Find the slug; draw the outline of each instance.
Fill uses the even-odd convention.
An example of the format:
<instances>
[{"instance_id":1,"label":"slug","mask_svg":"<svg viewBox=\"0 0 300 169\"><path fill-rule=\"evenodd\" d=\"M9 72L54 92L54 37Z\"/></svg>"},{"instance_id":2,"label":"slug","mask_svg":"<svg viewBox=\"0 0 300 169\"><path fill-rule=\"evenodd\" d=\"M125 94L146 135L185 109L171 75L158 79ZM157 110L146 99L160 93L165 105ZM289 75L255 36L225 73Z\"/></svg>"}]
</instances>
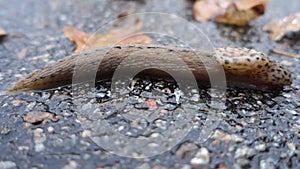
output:
<instances>
[{"instance_id":1,"label":"slug","mask_svg":"<svg viewBox=\"0 0 300 169\"><path fill-rule=\"evenodd\" d=\"M169 70L173 70L180 73L189 72L193 73L197 81L209 83L209 79L207 69L214 71L216 67L207 59L214 59L223 67L226 77L226 81L228 85L232 86L270 89L283 87L292 83L290 72L264 54L251 49L235 47L216 48L213 53L202 50L180 47L149 44L133 44L129 45L120 45L96 49L76 55L69 56L55 63L40 70L36 70L29 74L19 81L6 92L10 92L27 89L32 90L38 90L49 89L66 85L72 84L73 73L77 64L77 68L81 72L89 73L89 68L97 67L97 72L96 80L102 80L112 76L120 63L126 66L130 69L139 66L143 68L145 61L142 62L143 56L147 56L159 61L154 65L160 65L164 66ZM162 63L161 58L178 58L182 60L186 63L187 67L180 66L180 64L176 65L176 59L169 59L169 63L173 60L174 64ZM148 70L146 74L153 76L161 76L158 70ZM127 57L132 58L136 57L133 62L121 62ZM100 56L104 56L102 60Z\"/></svg>"}]
</instances>

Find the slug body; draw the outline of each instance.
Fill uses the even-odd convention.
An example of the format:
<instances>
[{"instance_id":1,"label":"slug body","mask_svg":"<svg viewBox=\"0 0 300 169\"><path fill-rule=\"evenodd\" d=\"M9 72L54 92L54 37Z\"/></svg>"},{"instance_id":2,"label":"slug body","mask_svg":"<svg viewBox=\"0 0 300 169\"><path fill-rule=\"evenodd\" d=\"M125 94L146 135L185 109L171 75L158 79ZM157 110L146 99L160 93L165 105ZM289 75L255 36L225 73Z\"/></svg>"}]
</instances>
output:
<instances>
[{"instance_id":1,"label":"slug body","mask_svg":"<svg viewBox=\"0 0 300 169\"><path fill-rule=\"evenodd\" d=\"M251 49L230 47L224 48L216 48L213 53L205 51L188 48L167 46L146 44L147 45L134 44L136 45L121 45L101 48L75 55L69 56L51 65L46 67L41 70L37 70L29 74L19 81L11 88L7 91L11 92L24 89L37 90L49 89L61 86L72 84L72 80L74 71L87 74L92 73L90 69L98 71L95 75L96 80L101 80L111 77L121 63L127 70L133 70L139 67L144 68L146 64L144 57L151 57L151 64L163 67L167 70L174 71L180 73L184 76L185 72L192 72L198 82L205 83L209 83L209 77L207 72L219 73L214 62L215 61L224 69L227 85L242 87L269 88L267 89L277 88L291 84L291 76L290 72L264 54ZM145 73L151 76L165 76L157 70L150 70ZM181 66L175 58L184 62L187 66ZM133 58L127 62L126 58Z\"/></svg>"}]
</instances>

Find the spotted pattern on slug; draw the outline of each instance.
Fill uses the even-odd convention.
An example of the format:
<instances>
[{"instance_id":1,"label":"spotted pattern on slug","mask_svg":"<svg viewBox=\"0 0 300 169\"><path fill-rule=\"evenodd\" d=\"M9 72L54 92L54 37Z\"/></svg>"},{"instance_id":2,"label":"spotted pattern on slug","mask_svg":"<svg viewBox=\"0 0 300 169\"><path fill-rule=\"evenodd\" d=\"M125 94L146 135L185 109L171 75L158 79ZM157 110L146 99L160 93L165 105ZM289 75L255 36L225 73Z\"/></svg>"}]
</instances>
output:
<instances>
[{"instance_id":1,"label":"spotted pattern on slug","mask_svg":"<svg viewBox=\"0 0 300 169\"><path fill-rule=\"evenodd\" d=\"M271 84L278 84L278 83L287 85L291 84L291 73L276 62L272 60L266 55L260 52L258 52L252 49L238 47L228 47L224 48L216 48L215 51L216 52L215 56L217 59L223 66L226 71L238 75L251 75L253 79L260 79L265 81Z\"/></svg>"}]
</instances>

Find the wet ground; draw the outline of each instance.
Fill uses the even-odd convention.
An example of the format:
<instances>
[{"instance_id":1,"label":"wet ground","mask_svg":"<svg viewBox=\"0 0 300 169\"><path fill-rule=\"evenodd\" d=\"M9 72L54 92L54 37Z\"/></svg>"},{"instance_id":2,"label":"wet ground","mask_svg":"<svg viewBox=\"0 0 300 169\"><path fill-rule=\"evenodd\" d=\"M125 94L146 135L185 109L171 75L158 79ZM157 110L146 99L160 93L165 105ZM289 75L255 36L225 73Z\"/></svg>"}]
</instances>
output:
<instances>
[{"instance_id":1,"label":"wet ground","mask_svg":"<svg viewBox=\"0 0 300 169\"><path fill-rule=\"evenodd\" d=\"M215 47L234 46L242 46L255 49L267 54L272 58L280 62L292 72L293 82L292 86L276 91L263 91L229 88L226 94L226 108L217 115L209 111L207 101L212 97L209 89L193 89L181 96L181 102L185 101L188 108L184 109L177 104L176 84L160 80L142 79L130 88L125 87L116 95L111 95L108 89L110 82L103 82L98 84L96 98L92 97L75 98L75 103L70 87L44 92L26 92L0 96L0 168L156 168L279 168L299 168L300 161L299 140L300 121L299 117L300 107L300 59L285 57L270 53L269 49L277 49L300 54L299 34L291 34L278 42L270 41L267 33L262 31L261 27L271 19L282 17L300 10L300 2L296 0L290 0L285 2L272 0L267 7L266 14L255 20L247 27L239 28L211 22L199 23L194 20L192 14L192 2L187 0L167 1L94 1L90 0L84 1L74 0L62 1L56 0L50 1L16 0L8 1L0 0L0 26L9 32L22 35L20 37L8 36L0 39L0 91L4 91L26 73L54 62L72 53L74 46L63 34L63 26L70 25L87 32L94 32L102 25L116 18L119 13L130 9L136 12L162 12L175 14L184 18L196 25L208 37ZM59 121L55 122L49 120L38 124L31 124L24 122L24 116L30 111L48 111L56 114ZM217 117L221 119L217 126L213 127L212 135L206 141L198 141L208 119L212 117ZM103 126L105 121L117 131L131 140L134 146L129 146L120 139L113 137ZM173 127L187 111L192 115L188 125L177 126ZM146 111L152 108L160 110L155 116ZM151 142L151 138L157 141L160 135L165 136L163 142ZM144 113L153 119L146 119L141 116L135 119L139 113ZM146 152L152 152L154 156L141 158ZM171 43L163 38L155 40L165 44ZM99 135L106 141L99 146ZM186 32L175 32L180 36L184 37ZM153 27L162 25L152 20ZM142 142L134 142L139 138L143 138ZM77 100L81 103L80 107L76 107ZM94 133L98 133L97 137L92 137ZM164 132L172 128L170 133ZM84 113L94 110L91 114Z\"/></svg>"}]
</instances>

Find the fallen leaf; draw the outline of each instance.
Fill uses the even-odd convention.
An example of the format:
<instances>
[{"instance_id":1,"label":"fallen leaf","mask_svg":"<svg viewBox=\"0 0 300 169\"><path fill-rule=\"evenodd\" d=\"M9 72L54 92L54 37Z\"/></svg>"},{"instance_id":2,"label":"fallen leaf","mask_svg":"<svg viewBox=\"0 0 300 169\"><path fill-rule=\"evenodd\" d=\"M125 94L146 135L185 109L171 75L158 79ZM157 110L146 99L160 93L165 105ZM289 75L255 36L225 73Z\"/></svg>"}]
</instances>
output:
<instances>
[{"instance_id":1,"label":"fallen leaf","mask_svg":"<svg viewBox=\"0 0 300 169\"><path fill-rule=\"evenodd\" d=\"M231 4L231 0L196 0L193 6L193 10L195 19L201 22L203 22L208 21L208 20L213 18L218 15L222 14L226 12L226 8Z\"/></svg>"},{"instance_id":2,"label":"fallen leaf","mask_svg":"<svg viewBox=\"0 0 300 169\"><path fill-rule=\"evenodd\" d=\"M197 0L194 4L193 9L196 20L203 22L214 18L214 21L228 24L241 26L246 25L252 20L263 14L264 14L265 6L267 4L268 0L242 0L238 1L230 0Z\"/></svg>"},{"instance_id":3,"label":"fallen leaf","mask_svg":"<svg viewBox=\"0 0 300 169\"><path fill-rule=\"evenodd\" d=\"M224 23L232 25L243 26L247 25L248 23L264 13L265 11L265 6L268 2L268 0L241 0L243 1L238 1L234 2L227 7L226 13L217 17L216 17L215 21L217 22Z\"/></svg>"},{"instance_id":4,"label":"fallen leaf","mask_svg":"<svg viewBox=\"0 0 300 169\"><path fill-rule=\"evenodd\" d=\"M30 112L29 112L23 117L24 121L25 121L32 124L36 124L40 123L45 120L48 119L54 122L55 122L59 120L57 119L55 114L54 113L38 111L32 111Z\"/></svg>"},{"instance_id":5,"label":"fallen leaf","mask_svg":"<svg viewBox=\"0 0 300 169\"><path fill-rule=\"evenodd\" d=\"M70 26L66 26L64 27L64 31L65 35L69 38L69 40L74 42L76 46L76 51L75 49L74 53L79 53L79 52L85 45L88 40L88 39L92 36L86 33L76 29Z\"/></svg>"},{"instance_id":6,"label":"fallen leaf","mask_svg":"<svg viewBox=\"0 0 300 169\"><path fill-rule=\"evenodd\" d=\"M125 29L113 29L106 34L89 34L81 31L69 26L65 26L64 28L64 32L65 34L70 40L74 42L76 46L76 51L75 49L74 53L78 53L83 50L97 48L105 46L109 46L117 44L127 44L146 43L150 43L153 41L152 40L149 36L141 34L134 34L135 32L141 28L141 22L137 21L133 27Z\"/></svg>"},{"instance_id":7,"label":"fallen leaf","mask_svg":"<svg viewBox=\"0 0 300 169\"><path fill-rule=\"evenodd\" d=\"M282 39L287 33L291 32L295 32L300 31L300 13L296 13L280 19L278 19L272 20L263 27L263 30L271 32L270 33L270 37L271 39L276 41Z\"/></svg>"},{"instance_id":8,"label":"fallen leaf","mask_svg":"<svg viewBox=\"0 0 300 169\"><path fill-rule=\"evenodd\" d=\"M8 34L4 29L0 28L0 36L4 36Z\"/></svg>"}]
</instances>

